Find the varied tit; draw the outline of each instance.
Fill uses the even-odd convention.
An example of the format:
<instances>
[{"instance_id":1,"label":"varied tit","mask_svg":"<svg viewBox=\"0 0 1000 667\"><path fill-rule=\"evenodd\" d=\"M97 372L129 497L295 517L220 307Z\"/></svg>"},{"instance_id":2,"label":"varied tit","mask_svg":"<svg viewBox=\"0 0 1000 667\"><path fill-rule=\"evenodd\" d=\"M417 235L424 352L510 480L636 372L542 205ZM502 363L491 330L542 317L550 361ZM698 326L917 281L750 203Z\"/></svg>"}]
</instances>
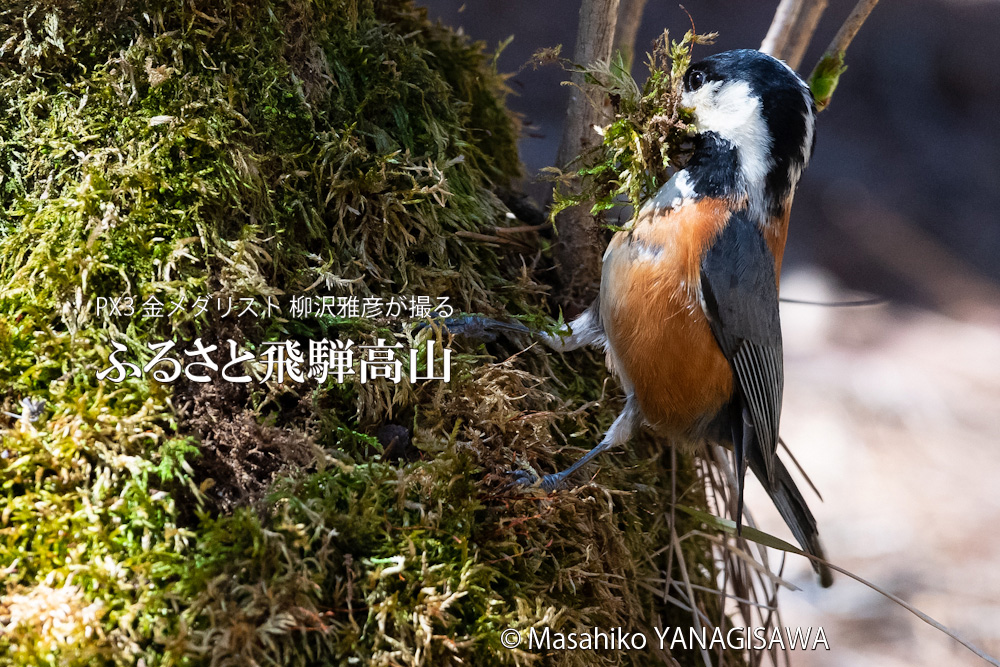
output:
<instances>
[{"instance_id":1,"label":"varied tit","mask_svg":"<svg viewBox=\"0 0 1000 667\"><path fill-rule=\"evenodd\" d=\"M625 408L596 447L568 469L542 478L541 486L551 491L598 453L627 441L643 422L682 443L720 442L734 449L738 484L737 523L741 526L744 475L748 465L761 482L804 551L824 558L814 516L776 452L783 385L782 340L779 319L778 283L794 189L813 151L816 109L808 86L785 64L756 50L735 50L715 55L691 66L684 75L681 105L692 110L696 132L691 160L641 207L628 229L614 235L604 257L600 293L594 304L558 335L545 337L559 351L597 344L606 348L608 364L620 379L626 394ZM826 566L812 562L824 586L832 584L832 574Z\"/></svg>"}]
</instances>

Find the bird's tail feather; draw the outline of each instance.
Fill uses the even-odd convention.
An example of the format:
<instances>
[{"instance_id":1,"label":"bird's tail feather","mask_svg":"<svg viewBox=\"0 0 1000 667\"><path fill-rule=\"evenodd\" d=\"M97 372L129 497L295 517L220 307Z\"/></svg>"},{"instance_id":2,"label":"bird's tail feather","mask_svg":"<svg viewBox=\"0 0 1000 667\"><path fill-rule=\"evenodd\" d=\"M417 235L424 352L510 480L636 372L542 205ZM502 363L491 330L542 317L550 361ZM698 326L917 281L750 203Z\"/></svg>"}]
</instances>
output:
<instances>
[{"instance_id":1,"label":"bird's tail feather","mask_svg":"<svg viewBox=\"0 0 1000 667\"><path fill-rule=\"evenodd\" d=\"M762 460L751 455L749 464L756 476L760 479L779 512L803 550L825 560L826 556L818 532L817 523L806 502L784 464L776 456L774 460L774 484L768 484ZM813 567L819 576L821 585L828 588L833 582L833 572L825 563L811 561Z\"/></svg>"}]
</instances>

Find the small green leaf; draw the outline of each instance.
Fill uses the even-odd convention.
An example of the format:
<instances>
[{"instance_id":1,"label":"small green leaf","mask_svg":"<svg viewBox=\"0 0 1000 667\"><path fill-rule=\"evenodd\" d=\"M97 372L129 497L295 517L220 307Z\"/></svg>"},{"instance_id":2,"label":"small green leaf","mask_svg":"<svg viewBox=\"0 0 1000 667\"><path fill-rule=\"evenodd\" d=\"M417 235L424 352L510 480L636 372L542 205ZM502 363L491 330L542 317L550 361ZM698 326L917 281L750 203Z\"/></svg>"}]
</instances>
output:
<instances>
[{"instance_id":1,"label":"small green leaf","mask_svg":"<svg viewBox=\"0 0 1000 667\"><path fill-rule=\"evenodd\" d=\"M809 81L809 85L816 104L818 112L824 110L829 104L841 76L847 68L844 64L844 52L829 53L824 56L814 70Z\"/></svg>"},{"instance_id":2,"label":"small green leaf","mask_svg":"<svg viewBox=\"0 0 1000 667\"><path fill-rule=\"evenodd\" d=\"M805 555L802 550L779 538L749 526L742 526L741 536L758 544L783 551L800 555ZM684 505L676 504L676 508L709 525L729 534L736 534L736 525L734 521L716 516Z\"/></svg>"}]
</instances>

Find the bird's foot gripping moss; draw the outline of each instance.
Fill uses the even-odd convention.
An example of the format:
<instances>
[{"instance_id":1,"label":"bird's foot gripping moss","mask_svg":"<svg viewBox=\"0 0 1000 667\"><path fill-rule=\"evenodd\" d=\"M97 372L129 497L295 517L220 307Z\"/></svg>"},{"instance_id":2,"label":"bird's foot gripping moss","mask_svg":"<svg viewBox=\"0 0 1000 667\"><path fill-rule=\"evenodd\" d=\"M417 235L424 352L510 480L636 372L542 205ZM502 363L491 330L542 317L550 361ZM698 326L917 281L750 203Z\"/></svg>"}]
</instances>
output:
<instances>
[{"instance_id":1,"label":"bird's foot gripping moss","mask_svg":"<svg viewBox=\"0 0 1000 667\"><path fill-rule=\"evenodd\" d=\"M521 469L508 472L508 480L505 485L506 490L514 491L527 488L536 487L547 492L552 492L564 486L567 478L565 472L546 475L539 480L538 476L531 471Z\"/></svg>"}]
</instances>

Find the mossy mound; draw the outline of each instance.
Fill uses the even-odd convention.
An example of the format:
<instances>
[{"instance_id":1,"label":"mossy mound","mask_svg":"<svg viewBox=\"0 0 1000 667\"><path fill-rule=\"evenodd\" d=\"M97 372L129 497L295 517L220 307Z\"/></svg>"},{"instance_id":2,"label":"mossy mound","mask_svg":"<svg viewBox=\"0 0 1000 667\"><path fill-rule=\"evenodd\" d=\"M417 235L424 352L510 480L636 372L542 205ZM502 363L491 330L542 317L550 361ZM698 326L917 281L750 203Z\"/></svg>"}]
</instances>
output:
<instances>
[{"instance_id":1,"label":"mossy mound","mask_svg":"<svg viewBox=\"0 0 1000 667\"><path fill-rule=\"evenodd\" d=\"M650 652L536 652L502 647L503 629L649 628L690 622L679 597L724 624L710 542L671 516L671 498L704 507L704 483L687 461L674 470L656 447L605 458L601 481L545 500L504 491L499 473L521 459L552 469L595 441L618 407L603 397L605 375L599 360L550 361L522 340L456 348L451 382L262 381L260 364L244 363L248 384L158 382L147 373L117 382L97 379L119 344L139 366L151 361L151 342L237 344L255 352L272 341L317 339L394 340L413 346L441 333L388 318L288 316L289 298L301 294L447 296L459 310L542 322L544 287L494 240L510 216L494 192L517 176L516 126L502 106L503 82L480 49L435 25L407 1L323 0L14 0L0 15L0 159L0 398L6 411L19 413L21 400L46 401L40 420L2 418L0 544L0 663L22 665L238 665L646 664ZM246 299L279 301L282 313L230 318L190 304ZM391 456L376 434L387 424L414 441ZM99 298L133 297L134 315L114 314ZM144 316L138 307L154 298L165 306L160 316ZM701 656L678 654L681 665Z\"/></svg>"}]
</instances>

